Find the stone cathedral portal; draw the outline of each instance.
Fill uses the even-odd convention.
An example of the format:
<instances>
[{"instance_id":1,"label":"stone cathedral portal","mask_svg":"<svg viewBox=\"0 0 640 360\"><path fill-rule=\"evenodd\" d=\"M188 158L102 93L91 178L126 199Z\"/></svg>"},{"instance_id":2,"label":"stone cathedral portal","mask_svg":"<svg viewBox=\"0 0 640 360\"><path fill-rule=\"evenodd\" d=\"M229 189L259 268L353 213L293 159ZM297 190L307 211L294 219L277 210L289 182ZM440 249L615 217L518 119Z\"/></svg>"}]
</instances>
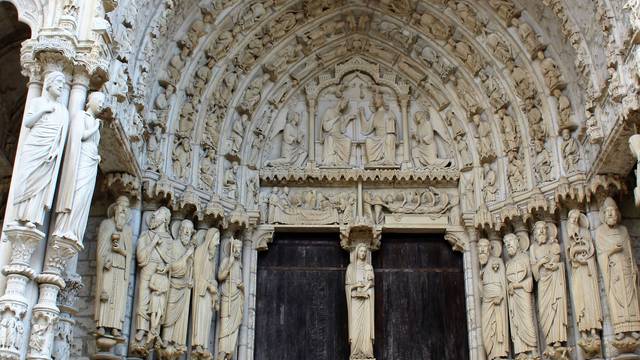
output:
<instances>
[{"instance_id":1,"label":"stone cathedral portal","mask_svg":"<svg viewBox=\"0 0 640 360\"><path fill-rule=\"evenodd\" d=\"M304 360L617 360L640 359L640 307L638 261L640 254L640 0L0 0L0 360Z\"/></svg>"}]
</instances>

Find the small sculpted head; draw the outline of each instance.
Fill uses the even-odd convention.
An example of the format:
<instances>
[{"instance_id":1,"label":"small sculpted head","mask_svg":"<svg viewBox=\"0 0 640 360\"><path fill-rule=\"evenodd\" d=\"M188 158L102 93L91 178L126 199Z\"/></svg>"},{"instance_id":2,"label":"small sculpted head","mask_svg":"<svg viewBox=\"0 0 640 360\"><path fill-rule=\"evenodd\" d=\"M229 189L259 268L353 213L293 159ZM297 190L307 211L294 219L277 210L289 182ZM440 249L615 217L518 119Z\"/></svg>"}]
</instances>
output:
<instances>
[{"instance_id":1,"label":"small sculpted head","mask_svg":"<svg viewBox=\"0 0 640 360\"><path fill-rule=\"evenodd\" d=\"M547 225L544 221L539 221L535 223L534 228L534 237L539 244L543 244L546 243L548 238Z\"/></svg>"},{"instance_id":2,"label":"small sculpted head","mask_svg":"<svg viewBox=\"0 0 640 360\"><path fill-rule=\"evenodd\" d=\"M232 238L231 243L231 248L232 254L235 259L240 259L241 255L242 248L242 244L241 241L234 238Z\"/></svg>"},{"instance_id":3,"label":"small sculpted head","mask_svg":"<svg viewBox=\"0 0 640 360\"><path fill-rule=\"evenodd\" d=\"M485 238L483 238L478 241L477 249L478 247L478 255L479 261L481 265L485 265L488 263L490 255L490 249L491 245L489 240Z\"/></svg>"},{"instance_id":4,"label":"small sculpted head","mask_svg":"<svg viewBox=\"0 0 640 360\"><path fill-rule=\"evenodd\" d=\"M45 79L44 84L45 91L52 95L55 99L59 98L62 93L65 83L65 75L61 72L57 71L53 71L46 75Z\"/></svg>"},{"instance_id":5,"label":"small sculpted head","mask_svg":"<svg viewBox=\"0 0 640 360\"><path fill-rule=\"evenodd\" d=\"M94 92L89 95L87 106L87 110L92 113L95 114L101 113L104 107L105 97L104 93L100 92Z\"/></svg>"},{"instance_id":6,"label":"small sculpted head","mask_svg":"<svg viewBox=\"0 0 640 360\"><path fill-rule=\"evenodd\" d=\"M505 236L503 240L503 241L507 250L507 253L512 257L516 255L518 251L519 243L518 236L512 233L511 233L506 235Z\"/></svg>"},{"instance_id":7,"label":"small sculpted head","mask_svg":"<svg viewBox=\"0 0 640 360\"><path fill-rule=\"evenodd\" d=\"M129 208L130 204L129 200L127 196L120 196L116 201L114 208L114 221L117 228L121 229L125 226L129 219Z\"/></svg>"},{"instance_id":8,"label":"small sculpted head","mask_svg":"<svg viewBox=\"0 0 640 360\"><path fill-rule=\"evenodd\" d=\"M357 259L361 261L365 261L367 257L367 252L368 250L365 244L359 244L356 249Z\"/></svg>"},{"instance_id":9,"label":"small sculpted head","mask_svg":"<svg viewBox=\"0 0 640 360\"><path fill-rule=\"evenodd\" d=\"M183 220L180 225L179 231L179 235L180 242L184 245L188 245L191 240L194 231L194 227L193 223L189 220Z\"/></svg>"},{"instance_id":10,"label":"small sculpted head","mask_svg":"<svg viewBox=\"0 0 640 360\"><path fill-rule=\"evenodd\" d=\"M620 215L618 207L615 201L609 196L604 202L601 211L603 215L604 220L603 222L610 227L614 227L618 224Z\"/></svg>"}]
</instances>

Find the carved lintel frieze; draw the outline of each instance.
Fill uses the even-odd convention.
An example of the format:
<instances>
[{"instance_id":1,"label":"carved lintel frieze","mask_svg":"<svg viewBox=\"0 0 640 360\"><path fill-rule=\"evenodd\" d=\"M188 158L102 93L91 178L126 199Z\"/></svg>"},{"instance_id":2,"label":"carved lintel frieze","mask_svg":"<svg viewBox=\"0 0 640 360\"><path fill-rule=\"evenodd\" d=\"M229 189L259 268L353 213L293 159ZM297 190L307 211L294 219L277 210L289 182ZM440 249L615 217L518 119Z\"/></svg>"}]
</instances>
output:
<instances>
[{"instance_id":1,"label":"carved lintel frieze","mask_svg":"<svg viewBox=\"0 0 640 360\"><path fill-rule=\"evenodd\" d=\"M108 191L116 198L121 195L126 195L131 198L140 199L141 194L140 191L141 187L140 179L133 175L126 173L122 173L110 173L106 174L102 186L103 190Z\"/></svg>"},{"instance_id":2,"label":"carved lintel frieze","mask_svg":"<svg viewBox=\"0 0 640 360\"><path fill-rule=\"evenodd\" d=\"M367 246L369 250L375 250L379 249L382 232L382 227L379 225L375 225L367 218L361 217L357 217L354 222L345 226L341 226L340 233L341 245L343 249L350 251L354 249L358 244L363 243Z\"/></svg>"}]
</instances>

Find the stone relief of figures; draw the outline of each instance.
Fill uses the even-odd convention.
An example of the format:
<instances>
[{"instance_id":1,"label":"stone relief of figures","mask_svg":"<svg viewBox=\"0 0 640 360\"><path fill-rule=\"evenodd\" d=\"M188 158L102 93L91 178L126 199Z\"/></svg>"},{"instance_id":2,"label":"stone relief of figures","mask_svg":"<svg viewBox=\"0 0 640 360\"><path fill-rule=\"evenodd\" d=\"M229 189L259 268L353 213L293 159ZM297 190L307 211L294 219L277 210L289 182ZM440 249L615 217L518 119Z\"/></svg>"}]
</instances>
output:
<instances>
[{"instance_id":1,"label":"stone relief of figures","mask_svg":"<svg viewBox=\"0 0 640 360\"><path fill-rule=\"evenodd\" d=\"M231 163L229 168L225 170L223 181L223 186L227 197L231 199L237 199L238 191L238 174L239 166L238 162L233 162Z\"/></svg>"},{"instance_id":2,"label":"stone relief of figures","mask_svg":"<svg viewBox=\"0 0 640 360\"><path fill-rule=\"evenodd\" d=\"M509 337L508 320L507 297L507 283L504 263L501 257L502 253L502 247L499 241L492 242L485 238L478 240L478 256L481 267L480 277L481 281L480 291L481 301L481 311L483 342L486 355L488 360L508 358L509 353Z\"/></svg>"},{"instance_id":3,"label":"stone relief of figures","mask_svg":"<svg viewBox=\"0 0 640 360\"><path fill-rule=\"evenodd\" d=\"M220 300L220 316L218 342L218 349L217 360L230 360L235 356L238 340L238 336L244 312L245 287L243 282L241 258L242 252L242 242L232 237L226 244L226 253L219 268L218 273Z\"/></svg>"},{"instance_id":4,"label":"stone relief of figures","mask_svg":"<svg viewBox=\"0 0 640 360\"><path fill-rule=\"evenodd\" d=\"M18 314L16 310L9 303L1 309L0 322L0 349L7 349L16 351L20 351L25 337L24 331L24 327L22 319L22 315Z\"/></svg>"},{"instance_id":5,"label":"stone relief of figures","mask_svg":"<svg viewBox=\"0 0 640 360\"><path fill-rule=\"evenodd\" d=\"M535 154L534 157L534 172L536 176L536 180L540 183L552 181L553 179L553 163L552 156L549 150L547 150L542 140L535 140L533 146Z\"/></svg>"},{"instance_id":6,"label":"stone relief of figures","mask_svg":"<svg viewBox=\"0 0 640 360\"><path fill-rule=\"evenodd\" d=\"M539 54L537 53L542 51L547 47L541 43L541 38L526 21L519 19L512 19L512 25L516 28L519 35L528 52L532 59Z\"/></svg>"},{"instance_id":7,"label":"stone relief of figures","mask_svg":"<svg viewBox=\"0 0 640 360\"><path fill-rule=\"evenodd\" d=\"M343 97L339 99L337 104L326 111L321 119L321 123L323 139L323 165L333 167L348 167L351 157L352 140L345 133L347 127L351 121L355 119L355 115L347 115L349 104L348 99Z\"/></svg>"},{"instance_id":8,"label":"stone relief of figures","mask_svg":"<svg viewBox=\"0 0 640 360\"><path fill-rule=\"evenodd\" d=\"M160 357L164 359L177 359L187 351L186 344L189 322L189 313L194 272L193 263L193 255L195 250L194 237L195 232L193 223L189 220L184 220L173 223L171 227L173 239L171 246L167 254L167 264L166 269L168 273L169 287L166 299L166 311L162 322L161 341L158 345Z\"/></svg>"},{"instance_id":9,"label":"stone relief of figures","mask_svg":"<svg viewBox=\"0 0 640 360\"><path fill-rule=\"evenodd\" d=\"M414 166L419 167L425 167L430 166L443 167L450 166L452 162L451 159L441 158L438 157L438 150L436 140L436 136L428 111L418 111L414 116L416 130L412 137L414 139L415 143L412 150L412 156L414 160Z\"/></svg>"},{"instance_id":10,"label":"stone relief of figures","mask_svg":"<svg viewBox=\"0 0 640 360\"><path fill-rule=\"evenodd\" d=\"M98 147L100 140L100 131L101 121L95 116L102 111L105 95L99 92L94 92L89 95L86 111L77 113L71 121L65 154L65 164L63 165L55 211L57 216L54 229L53 236L72 240L81 243L83 239L91 205L100 159Z\"/></svg>"},{"instance_id":11,"label":"stone relief of figures","mask_svg":"<svg viewBox=\"0 0 640 360\"><path fill-rule=\"evenodd\" d=\"M580 338L577 343L589 357L599 355L601 343L598 331L602 329L602 317L595 249L591 235L589 219L577 209L573 209L568 213L566 252L570 265L572 280L571 286L575 317L580 334Z\"/></svg>"},{"instance_id":12,"label":"stone relief of figures","mask_svg":"<svg viewBox=\"0 0 640 360\"><path fill-rule=\"evenodd\" d=\"M95 318L98 336L106 335L108 330L110 336L120 337L124 326L131 262L133 254L133 233L129 223L131 218L129 199L125 196L120 196L107 210L107 219L103 220L99 226L97 240L95 303Z\"/></svg>"},{"instance_id":13,"label":"stone relief of figures","mask_svg":"<svg viewBox=\"0 0 640 360\"><path fill-rule=\"evenodd\" d=\"M487 35L486 43L489 48L496 57L510 70L514 67L514 61L513 52L509 44L502 35L497 32L493 32Z\"/></svg>"},{"instance_id":14,"label":"stone relief of figures","mask_svg":"<svg viewBox=\"0 0 640 360\"><path fill-rule=\"evenodd\" d=\"M484 60L477 54L472 46L466 41L460 39L458 40L451 38L448 41L447 46L448 50L452 52L466 65L473 75L475 75L481 70L484 65Z\"/></svg>"},{"instance_id":15,"label":"stone relief of figures","mask_svg":"<svg viewBox=\"0 0 640 360\"><path fill-rule=\"evenodd\" d=\"M516 122L510 114L503 108L496 113L497 117L500 121L500 126L502 131L503 141L505 147L507 152L512 151L519 149L520 145L520 137L518 132L518 128Z\"/></svg>"},{"instance_id":16,"label":"stone relief of figures","mask_svg":"<svg viewBox=\"0 0 640 360\"><path fill-rule=\"evenodd\" d=\"M298 224L315 225L338 224L348 223L355 218L356 204L356 197L355 193L345 192L331 193L312 190L290 192L288 186L281 189L274 187L268 197L268 223L275 224Z\"/></svg>"},{"instance_id":17,"label":"stone relief of figures","mask_svg":"<svg viewBox=\"0 0 640 360\"><path fill-rule=\"evenodd\" d=\"M509 151L508 154L508 176L510 187L513 192L518 192L525 191L527 186L525 180L524 173L525 169L523 161L518 157L518 153L515 151Z\"/></svg>"},{"instance_id":18,"label":"stone relief of figures","mask_svg":"<svg viewBox=\"0 0 640 360\"><path fill-rule=\"evenodd\" d=\"M456 1L454 4L453 9L457 16L461 19L463 24L469 28L474 34L479 35L484 33L485 28L487 21L486 19L481 19L478 15L478 11L465 2L461 1Z\"/></svg>"},{"instance_id":19,"label":"stone relief of figures","mask_svg":"<svg viewBox=\"0 0 640 360\"><path fill-rule=\"evenodd\" d=\"M573 137L569 128L566 128L561 130L562 141L561 146L561 153L563 157L566 171L568 174L578 171L578 169L580 158L579 148L578 141Z\"/></svg>"},{"instance_id":20,"label":"stone relief of figures","mask_svg":"<svg viewBox=\"0 0 640 360\"><path fill-rule=\"evenodd\" d=\"M371 219L374 224L383 224L385 219L385 214L415 214L426 215L431 218L436 218L442 216L454 206L458 204L458 198L443 191L431 188L423 190L389 191L368 191L363 193L363 214L366 218Z\"/></svg>"},{"instance_id":21,"label":"stone relief of figures","mask_svg":"<svg viewBox=\"0 0 640 360\"><path fill-rule=\"evenodd\" d=\"M491 135L491 128L489 122L481 120L481 115L477 114L472 117L472 120L476 127L476 135L477 147L481 163L487 163L492 161L495 157L495 152L493 142Z\"/></svg>"},{"instance_id":22,"label":"stone relief of figures","mask_svg":"<svg viewBox=\"0 0 640 360\"><path fill-rule=\"evenodd\" d=\"M539 51L538 56L540 63L540 67L542 71L546 84L550 92L554 92L556 89L560 89L564 88L566 84L562 78L562 74L552 58L548 57L544 57L544 53Z\"/></svg>"},{"instance_id":23,"label":"stone relief of figures","mask_svg":"<svg viewBox=\"0 0 640 360\"><path fill-rule=\"evenodd\" d=\"M183 181L187 179L191 165L191 156L192 146L190 137L181 137L176 134L174 141L175 145L172 153L173 169L173 173L175 177L179 180Z\"/></svg>"},{"instance_id":24,"label":"stone relief of figures","mask_svg":"<svg viewBox=\"0 0 640 360\"><path fill-rule=\"evenodd\" d=\"M350 359L359 360L374 359L373 352L373 343L375 338L374 313L375 294L374 291L374 273L370 258L370 252L365 244L359 243L351 253L351 260L346 273L345 288L347 301L348 315L348 327L350 350Z\"/></svg>"},{"instance_id":25,"label":"stone relief of figures","mask_svg":"<svg viewBox=\"0 0 640 360\"><path fill-rule=\"evenodd\" d=\"M461 162L458 167L462 170L467 170L471 168L473 164L473 158L469 149L467 141L467 135L465 130L461 125L459 120L452 111L451 111L446 114L445 121L450 128L453 133L453 140L455 147L456 151L460 157Z\"/></svg>"},{"instance_id":26,"label":"stone relief of figures","mask_svg":"<svg viewBox=\"0 0 640 360\"><path fill-rule=\"evenodd\" d=\"M547 346L544 352L547 356L554 358L566 358L570 352L564 345L567 340L567 309L566 278L563 263L561 259L561 249L557 237L557 228L555 224L539 221L534 224L533 233L535 243L531 245L530 254L533 277L537 283L538 320Z\"/></svg>"},{"instance_id":27,"label":"stone relief of figures","mask_svg":"<svg viewBox=\"0 0 640 360\"><path fill-rule=\"evenodd\" d=\"M620 212L616 202L608 196L600 209L601 225L596 229L595 244L598 265L603 278L607 304L615 337L611 343L622 353L634 352L640 343L640 305L638 295L638 271L634 257L629 234L627 228L620 224Z\"/></svg>"},{"instance_id":28,"label":"stone relief of figures","mask_svg":"<svg viewBox=\"0 0 640 360\"><path fill-rule=\"evenodd\" d=\"M282 140L279 157L275 159L266 161L265 167L285 167L289 168L294 167L302 167L307 159L307 152L305 149L304 139L300 122L301 117L300 113L289 110L286 116L286 123L282 132Z\"/></svg>"},{"instance_id":29,"label":"stone relief of figures","mask_svg":"<svg viewBox=\"0 0 640 360\"><path fill-rule=\"evenodd\" d=\"M396 167L396 141L397 137L396 128L397 118L388 108L385 102L383 93L378 89L373 95L372 106L373 114L367 120L364 108L360 108L360 124L361 130L364 135L368 135L365 141L366 166L371 167Z\"/></svg>"},{"instance_id":30,"label":"stone relief of figures","mask_svg":"<svg viewBox=\"0 0 640 360\"><path fill-rule=\"evenodd\" d=\"M58 171L60 165L70 120L67 108L58 102L65 85L65 74L55 71L46 76L43 89L43 96L31 100L25 114L23 123L26 128L30 129L22 148L19 160L20 170L16 176L16 183L17 187L14 196L15 220L28 226L33 227L44 224L45 209L50 209L52 205Z\"/></svg>"},{"instance_id":31,"label":"stone relief of figures","mask_svg":"<svg viewBox=\"0 0 640 360\"><path fill-rule=\"evenodd\" d=\"M533 283L530 261L527 252L529 245L529 240L526 234L520 236L510 233L504 236L504 244L508 252L509 259L506 263L506 271L510 332L513 345L514 354L516 359L526 359L537 352L537 340L536 331L537 327L534 320Z\"/></svg>"},{"instance_id":32,"label":"stone relief of figures","mask_svg":"<svg viewBox=\"0 0 640 360\"><path fill-rule=\"evenodd\" d=\"M203 154L200 160L200 188L203 190L207 190L212 189L215 180L216 166L216 153L215 149L207 146L208 147L203 147Z\"/></svg>"},{"instance_id":33,"label":"stone relief of figures","mask_svg":"<svg viewBox=\"0 0 640 360\"><path fill-rule=\"evenodd\" d=\"M438 40L446 41L453 33L452 27L445 23L441 20L428 12L425 12L421 14L417 13L413 14L413 19L416 25Z\"/></svg>"},{"instance_id":34,"label":"stone relief of figures","mask_svg":"<svg viewBox=\"0 0 640 360\"><path fill-rule=\"evenodd\" d=\"M259 197L260 195L259 190L260 190L258 174L254 174L247 172L246 175L246 199L245 203L248 208L252 209L256 208L259 204Z\"/></svg>"},{"instance_id":35,"label":"stone relief of figures","mask_svg":"<svg viewBox=\"0 0 640 360\"><path fill-rule=\"evenodd\" d=\"M497 179L497 175L495 171L491 167L490 163L484 163L483 166L483 177L484 181L482 189L483 192L484 202L488 204L496 201L498 193Z\"/></svg>"},{"instance_id":36,"label":"stone relief of figures","mask_svg":"<svg viewBox=\"0 0 640 360\"><path fill-rule=\"evenodd\" d=\"M169 223L172 215L167 207L161 207L152 213L148 221L148 230L142 233L139 238L136 253L138 268L138 279L139 285L136 302L135 317L135 335L131 345L132 353L146 357L160 339L161 326L166 316L167 297L170 287L170 283L168 275L169 265L167 261L172 250L173 238L169 231Z\"/></svg>"},{"instance_id":37,"label":"stone relief of figures","mask_svg":"<svg viewBox=\"0 0 640 360\"><path fill-rule=\"evenodd\" d=\"M215 312L219 310L218 285L217 281L215 277L217 249L220 242L220 234L219 230L215 228L198 231L197 236L200 241L194 253L194 281L192 305L191 341L192 351L192 357L196 359L212 359L213 357L209 348L209 338L212 318Z\"/></svg>"}]
</instances>

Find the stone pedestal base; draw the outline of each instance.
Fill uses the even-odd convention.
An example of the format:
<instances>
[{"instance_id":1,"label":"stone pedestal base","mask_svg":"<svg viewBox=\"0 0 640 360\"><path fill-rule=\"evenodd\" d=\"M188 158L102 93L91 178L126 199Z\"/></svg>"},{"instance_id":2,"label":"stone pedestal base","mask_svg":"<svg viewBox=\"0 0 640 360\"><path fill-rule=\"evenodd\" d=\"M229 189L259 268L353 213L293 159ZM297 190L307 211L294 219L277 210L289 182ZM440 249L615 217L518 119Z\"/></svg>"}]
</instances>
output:
<instances>
[{"instance_id":1,"label":"stone pedestal base","mask_svg":"<svg viewBox=\"0 0 640 360\"><path fill-rule=\"evenodd\" d=\"M122 360L123 357L113 354L112 350L117 344L124 343L125 339L122 337L117 337L110 335L106 335L93 334L96 338L96 343L97 353L90 358L96 360Z\"/></svg>"}]
</instances>

